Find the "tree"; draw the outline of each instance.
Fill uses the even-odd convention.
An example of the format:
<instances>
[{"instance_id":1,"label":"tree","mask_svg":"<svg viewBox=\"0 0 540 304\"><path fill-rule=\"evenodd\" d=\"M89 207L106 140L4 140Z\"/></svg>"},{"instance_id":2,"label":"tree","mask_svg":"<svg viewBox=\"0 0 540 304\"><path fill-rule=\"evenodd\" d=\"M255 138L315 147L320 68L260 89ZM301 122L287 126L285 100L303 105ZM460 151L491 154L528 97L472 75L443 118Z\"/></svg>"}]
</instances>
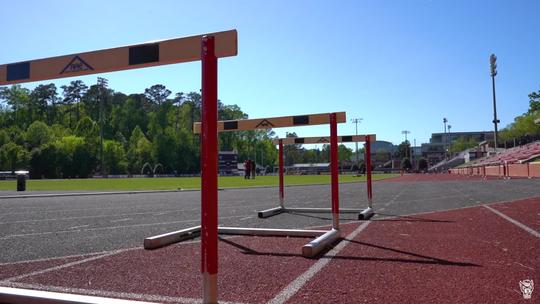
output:
<instances>
[{"instance_id":1,"label":"tree","mask_svg":"<svg viewBox=\"0 0 540 304\"><path fill-rule=\"evenodd\" d=\"M1 147L5 144L9 142L10 140L8 133L7 134L6 130L0 129L0 147Z\"/></svg>"},{"instance_id":2,"label":"tree","mask_svg":"<svg viewBox=\"0 0 540 304\"><path fill-rule=\"evenodd\" d=\"M405 158L409 156L410 154L410 142L407 140L399 144L396 151L394 156L399 159Z\"/></svg>"},{"instance_id":3,"label":"tree","mask_svg":"<svg viewBox=\"0 0 540 304\"><path fill-rule=\"evenodd\" d=\"M478 145L478 142L471 137L468 137L462 136L458 138L450 145L449 151L452 153L457 153L463 151L467 149L472 148Z\"/></svg>"},{"instance_id":4,"label":"tree","mask_svg":"<svg viewBox=\"0 0 540 304\"><path fill-rule=\"evenodd\" d=\"M54 135L51 129L44 123L40 121L34 121L28 128L25 135L27 144L30 149L36 148L51 141Z\"/></svg>"},{"instance_id":5,"label":"tree","mask_svg":"<svg viewBox=\"0 0 540 304\"><path fill-rule=\"evenodd\" d=\"M529 98L529 108L527 112L521 115L514 118L514 122L508 125L498 133L500 138L505 141L532 135L540 135L540 126L535 124L535 120L540 118L540 89L539 91L530 93L528 96Z\"/></svg>"},{"instance_id":6,"label":"tree","mask_svg":"<svg viewBox=\"0 0 540 304\"><path fill-rule=\"evenodd\" d=\"M194 123L194 122L199 121L201 116L202 97L199 93L195 92L191 92L187 94L187 98L185 100L184 105L189 108L189 113L190 121L188 125L191 130Z\"/></svg>"},{"instance_id":7,"label":"tree","mask_svg":"<svg viewBox=\"0 0 540 304\"><path fill-rule=\"evenodd\" d=\"M30 95L31 109L33 116L33 120L43 120L47 121L49 125L53 123L56 117L56 105L59 100L57 94L57 89L55 85L51 83L46 85L40 85L35 88Z\"/></svg>"},{"instance_id":8,"label":"tree","mask_svg":"<svg viewBox=\"0 0 540 304\"><path fill-rule=\"evenodd\" d=\"M60 86L63 91L64 100L63 98L63 104L67 106L70 114L69 125L71 129L72 124L71 113L73 112L71 108L73 104L76 104L76 121L78 122L80 118L80 102L83 96L86 92L88 88L84 83L84 82L80 80L71 81L69 85Z\"/></svg>"},{"instance_id":9,"label":"tree","mask_svg":"<svg viewBox=\"0 0 540 304\"><path fill-rule=\"evenodd\" d=\"M167 89L164 85L158 84L154 85L149 88L145 89L145 96L150 102L159 106L161 106L167 99L167 98L171 93L171 91Z\"/></svg>"},{"instance_id":10,"label":"tree","mask_svg":"<svg viewBox=\"0 0 540 304\"><path fill-rule=\"evenodd\" d=\"M85 117L79 121L76 127L75 131L75 135L86 138L97 137L99 134L99 130L97 124L89 117Z\"/></svg>"},{"instance_id":11,"label":"tree","mask_svg":"<svg viewBox=\"0 0 540 304\"><path fill-rule=\"evenodd\" d=\"M176 93L175 97L172 104L176 106L175 111L176 111L175 130L176 128L177 132L180 127L181 113L182 115L181 107L184 101L185 101L185 97L183 92L178 92L180 93Z\"/></svg>"},{"instance_id":12,"label":"tree","mask_svg":"<svg viewBox=\"0 0 540 304\"><path fill-rule=\"evenodd\" d=\"M528 95L529 99L529 109L527 113L528 114L533 114L540 111L540 90L536 91L538 92L533 92Z\"/></svg>"},{"instance_id":13,"label":"tree","mask_svg":"<svg viewBox=\"0 0 540 304\"><path fill-rule=\"evenodd\" d=\"M297 163L302 163L301 145L297 144L293 144L291 145L284 145L283 149L284 159L285 166L290 166ZM287 138L291 137L296 138L294 137L298 137L296 133L295 132L289 133L287 131L286 136Z\"/></svg>"},{"instance_id":14,"label":"tree","mask_svg":"<svg viewBox=\"0 0 540 304\"><path fill-rule=\"evenodd\" d=\"M30 154L30 162L29 160L30 168L30 178L57 178L61 176L60 171L60 161L61 157L60 152L57 146L53 143L49 143L38 148L33 149Z\"/></svg>"},{"instance_id":15,"label":"tree","mask_svg":"<svg viewBox=\"0 0 540 304\"><path fill-rule=\"evenodd\" d=\"M23 88L19 85L14 85L10 87L4 87L0 88L0 101L8 105L12 109L13 118L9 120L14 124L24 128L31 122L31 119L29 111L30 99L30 90Z\"/></svg>"},{"instance_id":16,"label":"tree","mask_svg":"<svg viewBox=\"0 0 540 304\"><path fill-rule=\"evenodd\" d=\"M140 128L136 126L132 133L130 138L128 142L128 148L126 156L127 164L127 169L129 173L134 174L139 173L142 167L145 163L153 163L152 152L152 144L146 137Z\"/></svg>"},{"instance_id":17,"label":"tree","mask_svg":"<svg viewBox=\"0 0 540 304\"><path fill-rule=\"evenodd\" d=\"M338 147L338 155L339 163L341 163L344 161L351 160L353 154L353 150L349 148L342 144L339 144Z\"/></svg>"},{"instance_id":18,"label":"tree","mask_svg":"<svg viewBox=\"0 0 540 304\"><path fill-rule=\"evenodd\" d=\"M28 153L23 147L12 142L3 145L0 149L0 166L2 170L9 170L13 172L17 169L21 169L27 166L29 157Z\"/></svg>"},{"instance_id":19,"label":"tree","mask_svg":"<svg viewBox=\"0 0 540 304\"><path fill-rule=\"evenodd\" d=\"M425 171L423 172L427 171L428 167L428 163L426 159L424 158L420 158L418 162L418 170L421 171Z\"/></svg>"},{"instance_id":20,"label":"tree","mask_svg":"<svg viewBox=\"0 0 540 304\"><path fill-rule=\"evenodd\" d=\"M127 167L127 163L125 159L125 153L122 145L115 141L109 140L105 140L104 144L103 155L104 167L106 174L125 174Z\"/></svg>"},{"instance_id":21,"label":"tree","mask_svg":"<svg viewBox=\"0 0 540 304\"><path fill-rule=\"evenodd\" d=\"M411 163L409 159L410 158L403 158L401 163L401 167L402 169L407 171L411 169L412 167Z\"/></svg>"}]
</instances>

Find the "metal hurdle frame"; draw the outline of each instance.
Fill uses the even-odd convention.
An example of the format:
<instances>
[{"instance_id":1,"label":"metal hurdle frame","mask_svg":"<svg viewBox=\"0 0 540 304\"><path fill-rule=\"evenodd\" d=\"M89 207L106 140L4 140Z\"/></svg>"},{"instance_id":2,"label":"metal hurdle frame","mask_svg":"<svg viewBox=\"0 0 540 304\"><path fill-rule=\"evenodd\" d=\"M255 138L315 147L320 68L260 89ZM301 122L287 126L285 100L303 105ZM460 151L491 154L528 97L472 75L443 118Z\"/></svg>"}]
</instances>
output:
<instances>
[{"instance_id":1,"label":"metal hurdle frame","mask_svg":"<svg viewBox=\"0 0 540 304\"><path fill-rule=\"evenodd\" d=\"M217 145L217 58L236 56L238 51L236 30L227 31L187 37L156 41L134 45L35 60L0 65L0 86L21 83L86 75L195 61L202 61L202 92L204 125L202 151L203 158L202 169L203 177L202 184L203 188L209 188L209 191L202 191L203 212L202 217L201 237L202 241L201 270L203 281L203 303L217 303ZM31 290L19 290L3 288L1 292L3 296L10 295L9 301L26 303L29 298L24 296L33 296L32 303L54 303L50 296L43 294L35 297ZM69 303L91 303L77 300L71 299Z\"/></svg>"},{"instance_id":2,"label":"metal hurdle frame","mask_svg":"<svg viewBox=\"0 0 540 304\"><path fill-rule=\"evenodd\" d=\"M201 191L201 225L146 238L143 244L145 249L156 249L168 245L201 236L201 258L205 299L217 299L217 240L218 234L229 235L304 237L316 237L311 241L303 246L301 252L304 257L315 257L326 248L340 239L341 235L339 227L339 199L338 164L337 123L347 122L345 112L280 117L257 119L251 119L224 121L217 121L217 92L208 92L207 77L209 73L206 68L217 74L214 66L205 66L207 56L203 56L203 108L202 123L194 123L194 133L201 133L201 183L203 191ZM331 230L274 229L262 228L226 227L218 226L218 209L217 182L218 178L217 161L218 146L217 137L218 131L236 131L298 126L317 125L330 124L331 188L332 216L333 214L332 226ZM215 75L209 81L215 81ZM209 86L215 88L218 86Z\"/></svg>"},{"instance_id":3,"label":"metal hurdle frame","mask_svg":"<svg viewBox=\"0 0 540 304\"><path fill-rule=\"evenodd\" d=\"M296 208L285 207L284 190L284 172L283 149L283 145L304 144L325 144L329 142L329 137L289 137L274 140L274 144L278 145L279 155L279 206L257 212L259 218L266 218L286 212L311 213L327 213L332 212L332 208L306 208L294 207ZM364 209L339 208L340 213L347 213L358 214L358 220L366 220L371 218L374 214L372 203L372 184L371 161L371 142L376 141L376 135L371 134L367 135L360 135L338 136L338 142L365 142L366 149L365 150L366 170L367 182L366 180L367 190L368 206Z\"/></svg>"}]
</instances>

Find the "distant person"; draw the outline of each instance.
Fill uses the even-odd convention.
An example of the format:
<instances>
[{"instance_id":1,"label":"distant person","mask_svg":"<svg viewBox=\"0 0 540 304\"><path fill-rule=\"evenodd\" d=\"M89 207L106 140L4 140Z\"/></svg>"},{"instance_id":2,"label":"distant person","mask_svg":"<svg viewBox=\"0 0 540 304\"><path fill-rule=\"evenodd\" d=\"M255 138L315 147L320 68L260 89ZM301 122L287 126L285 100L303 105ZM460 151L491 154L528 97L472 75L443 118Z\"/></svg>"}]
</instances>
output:
<instances>
[{"instance_id":1,"label":"distant person","mask_svg":"<svg viewBox=\"0 0 540 304\"><path fill-rule=\"evenodd\" d=\"M256 173L256 164L255 162L250 160L251 165L251 169L252 179L255 179Z\"/></svg>"},{"instance_id":2,"label":"distant person","mask_svg":"<svg viewBox=\"0 0 540 304\"><path fill-rule=\"evenodd\" d=\"M249 163L249 159L248 159L244 161L244 177L245 179L249 179L250 176L251 164Z\"/></svg>"}]
</instances>

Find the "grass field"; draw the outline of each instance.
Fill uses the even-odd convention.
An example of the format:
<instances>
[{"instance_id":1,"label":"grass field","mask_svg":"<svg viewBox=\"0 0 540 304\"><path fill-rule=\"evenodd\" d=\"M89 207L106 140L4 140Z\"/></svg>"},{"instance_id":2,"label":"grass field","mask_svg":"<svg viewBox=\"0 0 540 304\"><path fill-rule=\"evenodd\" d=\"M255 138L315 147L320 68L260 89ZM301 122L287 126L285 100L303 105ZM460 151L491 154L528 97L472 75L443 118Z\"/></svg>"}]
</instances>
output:
<instances>
[{"instance_id":1,"label":"grass field","mask_svg":"<svg viewBox=\"0 0 540 304\"><path fill-rule=\"evenodd\" d=\"M93 179L76 179L54 180L27 180L27 191L71 191L75 190L86 191L152 190L200 189L200 177L179 177L177 178L127 178ZM242 177L219 177L219 187L242 187L265 186L278 186L278 176L258 176L253 180L246 180ZM285 176L285 185L330 184L330 175L305 175L303 176ZM358 177L351 175L340 175L340 183L355 182L362 182L366 180L365 176ZM16 181L0 181L0 191L4 191L8 190L12 191L16 190ZM377 174L373 176L373 180L378 180L397 176L393 174Z\"/></svg>"}]
</instances>

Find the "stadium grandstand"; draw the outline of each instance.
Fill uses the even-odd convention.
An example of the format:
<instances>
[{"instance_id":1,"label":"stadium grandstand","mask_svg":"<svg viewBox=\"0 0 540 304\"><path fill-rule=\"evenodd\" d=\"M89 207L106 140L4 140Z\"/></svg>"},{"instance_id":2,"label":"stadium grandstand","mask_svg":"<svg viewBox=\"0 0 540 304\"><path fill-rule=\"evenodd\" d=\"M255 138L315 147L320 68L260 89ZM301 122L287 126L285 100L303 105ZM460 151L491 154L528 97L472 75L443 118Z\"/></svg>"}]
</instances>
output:
<instances>
[{"instance_id":1,"label":"stadium grandstand","mask_svg":"<svg viewBox=\"0 0 540 304\"><path fill-rule=\"evenodd\" d=\"M540 142L538 140L524 145L511 148L490 156L479 158L460 165L448 171L455 174L470 175L495 176L504 177L540 177Z\"/></svg>"}]
</instances>

